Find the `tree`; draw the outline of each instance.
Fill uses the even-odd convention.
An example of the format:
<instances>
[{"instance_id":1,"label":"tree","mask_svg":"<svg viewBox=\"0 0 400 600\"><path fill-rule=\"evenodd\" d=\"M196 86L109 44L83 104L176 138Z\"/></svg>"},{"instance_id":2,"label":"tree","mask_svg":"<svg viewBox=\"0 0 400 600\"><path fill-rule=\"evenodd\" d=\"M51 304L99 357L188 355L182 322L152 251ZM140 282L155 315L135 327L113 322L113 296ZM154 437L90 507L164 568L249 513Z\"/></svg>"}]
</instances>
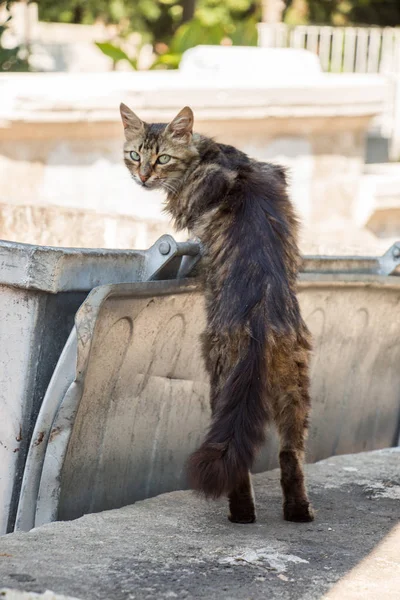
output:
<instances>
[{"instance_id":1,"label":"tree","mask_svg":"<svg viewBox=\"0 0 400 600\"><path fill-rule=\"evenodd\" d=\"M382 26L396 26L400 25L400 4L399 0L359 0L358 2L352 1L352 7L349 13L349 19L354 23L372 24Z\"/></svg>"},{"instance_id":2,"label":"tree","mask_svg":"<svg viewBox=\"0 0 400 600\"><path fill-rule=\"evenodd\" d=\"M178 0L57 0L39 0L39 19L45 21L54 21L70 23L92 24L99 19L107 24L117 24L120 34L123 35L133 31L141 33L146 41L163 41L168 40L180 23L183 9Z\"/></svg>"},{"instance_id":3,"label":"tree","mask_svg":"<svg viewBox=\"0 0 400 600\"><path fill-rule=\"evenodd\" d=\"M182 18L182 23L189 21L194 17L196 5L196 0L183 0L182 5L183 5Z\"/></svg>"},{"instance_id":4,"label":"tree","mask_svg":"<svg viewBox=\"0 0 400 600\"><path fill-rule=\"evenodd\" d=\"M205 43L209 43L206 36L211 33L214 40L216 27L220 25L221 37L225 37L242 27L245 32L249 32L249 26L245 26L244 22L251 19L255 40L255 21L260 15L261 0L80 0L39 0L39 18L46 21L77 22L88 24L93 23L99 19L106 23L118 24L121 32L133 31L141 33L146 41L169 43L180 26L195 20L202 25ZM245 39L250 37L245 33Z\"/></svg>"},{"instance_id":5,"label":"tree","mask_svg":"<svg viewBox=\"0 0 400 600\"><path fill-rule=\"evenodd\" d=\"M354 24L365 25L392 26L400 25L400 4L399 0L286 0L286 8L284 16L284 20L292 24L308 23L315 24L350 25Z\"/></svg>"}]
</instances>

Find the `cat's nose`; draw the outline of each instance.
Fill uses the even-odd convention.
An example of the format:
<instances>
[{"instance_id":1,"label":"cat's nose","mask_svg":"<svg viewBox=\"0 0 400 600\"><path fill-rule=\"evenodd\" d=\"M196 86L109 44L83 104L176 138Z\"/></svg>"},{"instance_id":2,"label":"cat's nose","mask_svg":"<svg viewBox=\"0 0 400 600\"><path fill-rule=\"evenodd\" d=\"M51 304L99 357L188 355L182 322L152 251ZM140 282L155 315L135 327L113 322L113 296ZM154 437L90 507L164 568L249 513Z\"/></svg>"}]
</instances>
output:
<instances>
[{"instance_id":1,"label":"cat's nose","mask_svg":"<svg viewBox=\"0 0 400 600\"><path fill-rule=\"evenodd\" d=\"M144 183L149 179L149 175L147 174L139 173L139 177L142 182Z\"/></svg>"}]
</instances>

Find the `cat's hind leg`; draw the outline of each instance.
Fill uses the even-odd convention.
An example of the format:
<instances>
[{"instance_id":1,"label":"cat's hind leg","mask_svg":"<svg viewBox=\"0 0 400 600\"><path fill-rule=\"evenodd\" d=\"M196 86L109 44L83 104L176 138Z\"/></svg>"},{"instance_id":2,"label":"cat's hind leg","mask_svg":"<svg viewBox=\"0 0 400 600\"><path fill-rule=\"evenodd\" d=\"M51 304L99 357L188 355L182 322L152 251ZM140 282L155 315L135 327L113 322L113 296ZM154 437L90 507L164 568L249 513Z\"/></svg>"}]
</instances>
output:
<instances>
[{"instance_id":1,"label":"cat's hind leg","mask_svg":"<svg viewBox=\"0 0 400 600\"><path fill-rule=\"evenodd\" d=\"M307 495L304 478L303 465L304 453L310 407L308 368L308 361L306 355L304 360L295 360L290 367L290 374L286 372L283 385L280 390L279 396L275 398L274 405L275 420L280 438L280 449L279 458L281 473L281 484L283 495L283 509L285 521L308 522L314 520L314 514Z\"/></svg>"},{"instance_id":2,"label":"cat's hind leg","mask_svg":"<svg viewBox=\"0 0 400 600\"><path fill-rule=\"evenodd\" d=\"M230 512L228 517L231 522L245 524L256 522L256 517L253 488L252 489L251 476L249 472L247 474L243 479L229 495L229 504Z\"/></svg>"},{"instance_id":3,"label":"cat's hind leg","mask_svg":"<svg viewBox=\"0 0 400 600\"><path fill-rule=\"evenodd\" d=\"M217 402L221 388L226 380L226 375L229 370L231 363L236 363L237 357L235 356L229 361L227 359L232 349L229 345L228 341L214 331L206 331L201 335L203 357L208 374L210 378L210 402L212 415L214 415L217 408ZM230 512L228 517L231 522L238 523L253 523L256 519L254 499L250 473L248 472L231 492L228 496Z\"/></svg>"}]
</instances>

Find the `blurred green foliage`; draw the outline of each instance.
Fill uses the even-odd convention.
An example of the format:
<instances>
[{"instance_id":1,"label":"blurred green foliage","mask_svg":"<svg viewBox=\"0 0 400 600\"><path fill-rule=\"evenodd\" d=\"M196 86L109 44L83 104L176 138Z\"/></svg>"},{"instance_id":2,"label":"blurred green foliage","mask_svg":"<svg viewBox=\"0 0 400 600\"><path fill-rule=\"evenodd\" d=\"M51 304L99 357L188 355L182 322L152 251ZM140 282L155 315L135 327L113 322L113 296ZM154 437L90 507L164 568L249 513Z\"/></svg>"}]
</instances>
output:
<instances>
[{"instance_id":1,"label":"blurred green foliage","mask_svg":"<svg viewBox=\"0 0 400 600\"><path fill-rule=\"evenodd\" d=\"M1 7L5 6L5 12L6 16L4 21L0 23L0 72L19 71L28 71L29 67L27 59L23 56L24 50L19 46L12 48L5 48L2 44L2 39L11 21L11 17L9 10L11 3L12 2L9 1L5 2L0 2Z\"/></svg>"},{"instance_id":2,"label":"blurred green foliage","mask_svg":"<svg viewBox=\"0 0 400 600\"><path fill-rule=\"evenodd\" d=\"M178 26L182 13L182 8L176 0L56 0L39 0L39 19L45 21L53 21L82 24L92 24L98 20L108 24L118 24L121 36L133 31L140 32L143 36L145 41L162 41L169 38L173 30Z\"/></svg>"},{"instance_id":3,"label":"blurred green foliage","mask_svg":"<svg viewBox=\"0 0 400 600\"><path fill-rule=\"evenodd\" d=\"M127 55L124 41L133 32L140 33L142 44L152 43L156 58L151 68L176 68L184 51L189 48L201 44L257 45L256 23L261 20L261 0L36 0L39 6L39 20L83 24L92 24L98 21L115 25L115 38L110 42L97 44L104 54L110 57L114 66L121 60L127 61L133 69L137 68L136 57ZM283 18L289 25L321 23L336 25L357 24L374 24L382 26L400 25L400 0L287 0ZM2 48L1 37L7 26L7 22L0 25L0 70L27 70L27 61L21 59L21 48L11 50ZM12 0L7 0L6 4L10 4Z\"/></svg>"},{"instance_id":4,"label":"blurred green foliage","mask_svg":"<svg viewBox=\"0 0 400 600\"><path fill-rule=\"evenodd\" d=\"M257 44L257 32L256 25L260 18L260 9L258 4L248 0L227 0L223 2L216 0L199 0L197 8L192 19L180 25L172 36L166 52L160 53L152 68L176 68L179 64L181 56L187 49L201 44L216 45L223 43L230 45L242 45L249 46Z\"/></svg>"},{"instance_id":5,"label":"blurred green foliage","mask_svg":"<svg viewBox=\"0 0 400 600\"><path fill-rule=\"evenodd\" d=\"M119 61L124 60L129 62L133 69L137 69L137 60L134 58L130 58L124 50L118 46L109 42L96 42L96 46L107 56L113 61L114 68Z\"/></svg>"},{"instance_id":6,"label":"blurred green foliage","mask_svg":"<svg viewBox=\"0 0 400 600\"><path fill-rule=\"evenodd\" d=\"M107 23L123 23L132 30L138 31L146 35L149 40L168 41L182 22L191 19L196 12L196 17L207 29L213 25L230 26L260 13L261 0L56 0L36 0L39 5L40 20L90 24L99 19ZM285 19L295 23L300 22L334 24L338 21L342 24L372 24L384 26L400 25L400 0L286 0Z\"/></svg>"},{"instance_id":7,"label":"blurred green foliage","mask_svg":"<svg viewBox=\"0 0 400 600\"><path fill-rule=\"evenodd\" d=\"M128 56L121 47L121 42L130 32L140 32L143 43L150 42L154 45L157 57L152 68L177 68L183 51L198 44L218 44L223 43L239 45L256 45L257 41L256 23L260 20L261 15L260 0L156 0L57 0L39 0L39 16L41 20L89 24L101 19L105 23L118 25L118 39L113 43L97 43L98 47L113 60L114 65L121 60L127 60L134 69L137 61L133 58Z\"/></svg>"},{"instance_id":8,"label":"blurred green foliage","mask_svg":"<svg viewBox=\"0 0 400 600\"><path fill-rule=\"evenodd\" d=\"M141 33L143 43L152 42L156 55L152 68L177 68L183 52L189 48L201 44L257 45L256 23L261 20L261 0L57 0L39 0L39 15L42 20L71 22L89 24L101 19L105 23L118 25L118 36L113 43L97 45L101 50L113 60L114 67L120 60L127 60L132 67L136 69L136 59L128 56L120 46L124 39L132 31ZM400 0L287 0L283 19L290 24L323 23L337 25L359 23L383 25L400 25Z\"/></svg>"},{"instance_id":9,"label":"blurred green foliage","mask_svg":"<svg viewBox=\"0 0 400 600\"><path fill-rule=\"evenodd\" d=\"M375 25L383 27L388 26L400 26L400 0L286 0L286 9L284 13L284 20L290 24L328 24L340 26L349 25Z\"/></svg>"}]
</instances>

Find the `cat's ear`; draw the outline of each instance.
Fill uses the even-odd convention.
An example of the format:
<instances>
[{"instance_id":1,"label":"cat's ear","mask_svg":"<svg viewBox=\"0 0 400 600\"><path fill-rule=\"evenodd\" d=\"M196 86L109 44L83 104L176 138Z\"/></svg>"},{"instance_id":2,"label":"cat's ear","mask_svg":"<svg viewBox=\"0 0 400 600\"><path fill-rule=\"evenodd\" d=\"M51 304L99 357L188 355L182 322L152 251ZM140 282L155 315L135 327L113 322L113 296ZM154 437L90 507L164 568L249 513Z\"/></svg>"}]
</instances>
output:
<instances>
[{"instance_id":1,"label":"cat's ear","mask_svg":"<svg viewBox=\"0 0 400 600\"><path fill-rule=\"evenodd\" d=\"M130 108L121 102L120 107L121 118L125 132L125 136L128 137L136 136L143 132L144 128L144 123Z\"/></svg>"},{"instance_id":2,"label":"cat's ear","mask_svg":"<svg viewBox=\"0 0 400 600\"><path fill-rule=\"evenodd\" d=\"M188 141L193 131L193 127L194 117L193 113L190 107L184 107L172 121L168 125L166 129L166 133L170 134L174 139L178 139L184 141Z\"/></svg>"}]
</instances>

